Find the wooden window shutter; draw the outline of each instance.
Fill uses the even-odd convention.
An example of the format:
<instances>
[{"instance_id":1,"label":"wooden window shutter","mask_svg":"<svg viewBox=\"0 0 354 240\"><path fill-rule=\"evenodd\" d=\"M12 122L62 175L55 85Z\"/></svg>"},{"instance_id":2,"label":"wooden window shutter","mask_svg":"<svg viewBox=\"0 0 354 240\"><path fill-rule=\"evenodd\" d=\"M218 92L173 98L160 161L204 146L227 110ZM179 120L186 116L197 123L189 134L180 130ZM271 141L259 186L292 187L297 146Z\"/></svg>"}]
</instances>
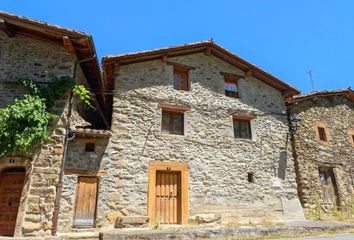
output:
<instances>
[{"instance_id":1,"label":"wooden window shutter","mask_svg":"<svg viewBox=\"0 0 354 240\"><path fill-rule=\"evenodd\" d=\"M76 207L74 221L74 226L95 226L96 205L97 201L98 183L98 177L83 177L79 176L78 179L78 183L76 201Z\"/></svg>"}]
</instances>

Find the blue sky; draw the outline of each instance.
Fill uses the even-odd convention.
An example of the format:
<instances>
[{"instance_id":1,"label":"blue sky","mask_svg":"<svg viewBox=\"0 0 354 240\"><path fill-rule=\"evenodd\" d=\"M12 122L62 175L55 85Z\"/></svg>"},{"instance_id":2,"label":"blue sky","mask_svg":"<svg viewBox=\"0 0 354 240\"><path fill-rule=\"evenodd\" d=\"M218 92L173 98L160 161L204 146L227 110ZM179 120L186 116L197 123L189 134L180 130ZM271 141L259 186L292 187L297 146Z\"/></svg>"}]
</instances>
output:
<instances>
[{"instance_id":1,"label":"blue sky","mask_svg":"<svg viewBox=\"0 0 354 240\"><path fill-rule=\"evenodd\" d=\"M200 0L178 1L158 0L142 1L129 0L125 1L103 0L98 1L70 0L53 1L43 0L0 0L0 10L83 31L93 35L99 58L106 55L144 50L204 40L212 38L219 44L274 75L305 92L312 91L310 78L306 71L312 70L315 90L336 89L350 86L354 87L354 77L351 71L354 65L354 1L344 0L238 0L222 1Z\"/></svg>"}]
</instances>

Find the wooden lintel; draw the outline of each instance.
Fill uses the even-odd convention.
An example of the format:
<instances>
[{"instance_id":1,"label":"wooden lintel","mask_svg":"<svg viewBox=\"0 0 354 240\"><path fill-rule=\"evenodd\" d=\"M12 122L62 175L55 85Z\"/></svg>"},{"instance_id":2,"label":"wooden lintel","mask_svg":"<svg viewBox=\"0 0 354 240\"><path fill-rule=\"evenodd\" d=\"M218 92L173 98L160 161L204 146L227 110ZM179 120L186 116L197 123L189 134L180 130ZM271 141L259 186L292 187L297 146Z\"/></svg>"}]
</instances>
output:
<instances>
[{"instance_id":1,"label":"wooden lintel","mask_svg":"<svg viewBox=\"0 0 354 240\"><path fill-rule=\"evenodd\" d=\"M256 116L251 114L240 112L235 112L231 113L231 116L235 119L247 120L251 120L256 118Z\"/></svg>"},{"instance_id":2,"label":"wooden lintel","mask_svg":"<svg viewBox=\"0 0 354 240\"><path fill-rule=\"evenodd\" d=\"M75 55L76 51L75 48L71 39L67 36L63 36L62 39L63 39L63 43L69 53L74 53Z\"/></svg>"},{"instance_id":3,"label":"wooden lintel","mask_svg":"<svg viewBox=\"0 0 354 240\"><path fill-rule=\"evenodd\" d=\"M163 103L161 102L157 105L164 110L169 111L179 112L183 112L190 111L191 109L191 107L186 105L178 105L167 103Z\"/></svg>"},{"instance_id":4,"label":"wooden lintel","mask_svg":"<svg viewBox=\"0 0 354 240\"><path fill-rule=\"evenodd\" d=\"M173 65L173 66L178 68L190 70L194 70L195 68L195 67L183 64L172 62L167 61L166 63L169 65Z\"/></svg>"},{"instance_id":5,"label":"wooden lintel","mask_svg":"<svg viewBox=\"0 0 354 240\"><path fill-rule=\"evenodd\" d=\"M0 29L5 32L8 37L14 37L15 35L15 33L7 23L4 19L0 19Z\"/></svg>"},{"instance_id":6,"label":"wooden lintel","mask_svg":"<svg viewBox=\"0 0 354 240\"><path fill-rule=\"evenodd\" d=\"M244 75L240 75L231 73L224 72L220 72L220 74L224 76L224 78L227 78L231 80L237 80L242 78L246 78L245 77Z\"/></svg>"}]
</instances>

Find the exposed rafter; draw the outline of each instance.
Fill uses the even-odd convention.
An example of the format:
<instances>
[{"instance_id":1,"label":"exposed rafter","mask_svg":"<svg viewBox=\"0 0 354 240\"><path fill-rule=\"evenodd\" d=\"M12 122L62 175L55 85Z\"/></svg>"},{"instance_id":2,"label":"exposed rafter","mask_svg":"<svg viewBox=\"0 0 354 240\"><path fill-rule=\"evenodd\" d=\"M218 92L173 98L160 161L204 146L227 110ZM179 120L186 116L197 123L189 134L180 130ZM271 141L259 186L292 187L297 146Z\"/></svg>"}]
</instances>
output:
<instances>
[{"instance_id":1,"label":"exposed rafter","mask_svg":"<svg viewBox=\"0 0 354 240\"><path fill-rule=\"evenodd\" d=\"M15 33L8 24L3 18L0 18L0 29L5 32L8 37L14 37L15 35Z\"/></svg>"}]
</instances>

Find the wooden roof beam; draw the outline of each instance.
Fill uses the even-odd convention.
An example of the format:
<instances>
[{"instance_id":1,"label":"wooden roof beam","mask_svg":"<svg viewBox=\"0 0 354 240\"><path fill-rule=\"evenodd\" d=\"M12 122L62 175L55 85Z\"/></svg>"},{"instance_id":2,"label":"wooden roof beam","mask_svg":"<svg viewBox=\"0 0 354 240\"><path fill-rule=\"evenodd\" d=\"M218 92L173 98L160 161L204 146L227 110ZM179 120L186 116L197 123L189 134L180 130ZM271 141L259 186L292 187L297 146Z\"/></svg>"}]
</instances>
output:
<instances>
[{"instance_id":1,"label":"wooden roof beam","mask_svg":"<svg viewBox=\"0 0 354 240\"><path fill-rule=\"evenodd\" d=\"M14 37L15 35L15 33L8 23L4 19L0 18L0 29L5 32L8 37Z\"/></svg>"},{"instance_id":2,"label":"wooden roof beam","mask_svg":"<svg viewBox=\"0 0 354 240\"><path fill-rule=\"evenodd\" d=\"M63 36L62 39L63 39L63 43L69 53L71 53L75 54L76 52L75 48L71 39L67 36Z\"/></svg>"}]
</instances>

